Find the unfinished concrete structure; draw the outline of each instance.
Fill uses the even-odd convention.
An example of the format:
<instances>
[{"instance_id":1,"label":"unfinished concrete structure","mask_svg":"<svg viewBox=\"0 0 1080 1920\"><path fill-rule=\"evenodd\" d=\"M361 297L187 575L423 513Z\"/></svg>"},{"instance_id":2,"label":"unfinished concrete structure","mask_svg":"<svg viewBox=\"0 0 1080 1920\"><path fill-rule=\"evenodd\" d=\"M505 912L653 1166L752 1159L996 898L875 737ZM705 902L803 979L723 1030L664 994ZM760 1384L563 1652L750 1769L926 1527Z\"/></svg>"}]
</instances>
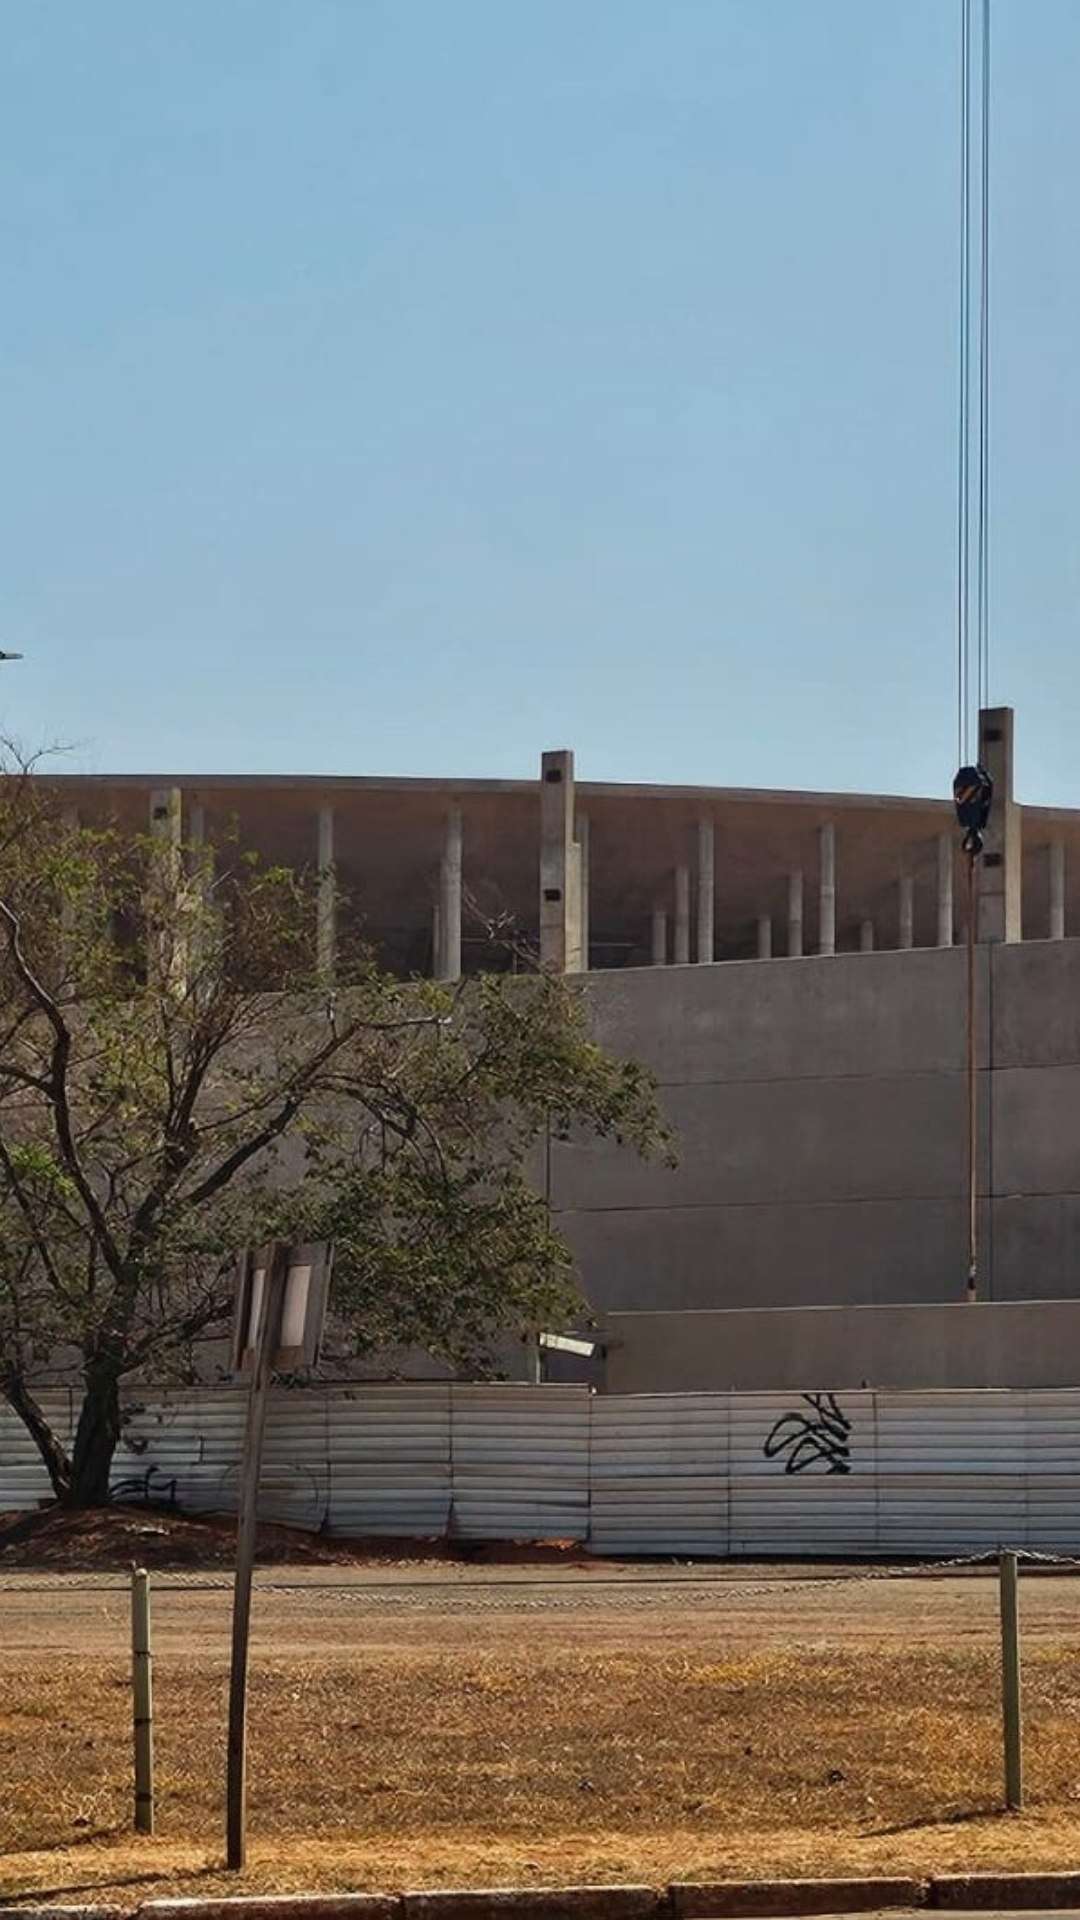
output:
<instances>
[{"instance_id":1,"label":"unfinished concrete structure","mask_svg":"<svg viewBox=\"0 0 1080 1920\"><path fill-rule=\"evenodd\" d=\"M947 1304L963 1297L966 1205L965 964L967 873L949 800L576 783L569 751L544 754L539 781L107 777L59 779L64 805L81 816L198 840L229 831L270 859L318 871L313 957L329 977L343 917L356 915L390 967L447 978L507 960L486 923L508 919L552 968L588 971L592 1021L604 1042L653 1066L681 1143L678 1171L647 1167L591 1141L554 1148L550 1198L577 1252L588 1301L602 1314ZM992 1302L1080 1298L1080 938L1080 844L1080 810L1022 808L1012 795L1012 712L1002 708L981 715L979 751L995 776L996 800L978 897L978 1029L983 1125L979 1170L984 1300ZM750 1380L768 1375L758 1330ZM909 1385L925 1361L913 1327Z\"/></svg>"},{"instance_id":2,"label":"unfinished concrete structure","mask_svg":"<svg viewBox=\"0 0 1080 1920\"><path fill-rule=\"evenodd\" d=\"M111 819L134 832L153 828L192 841L231 835L266 859L319 873L318 910L311 941L321 970L331 969L337 925L346 917L359 923L392 969L445 977L505 963L486 931L492 919L508 920L550 965L572 972L951 945L964 924L963 869L951 803L943 799L577 782L572 752L544 753L538 780L514 781L302 776L63 776L53 781L68 809L89 824ZM1012 716L1008 709L982 715L981 752L993 771L998 795L983 875L981 938L1007 940L1057 938L1080 928L1080 810L1022 808L1011 798Z\"/></svg>"}]
</instances>

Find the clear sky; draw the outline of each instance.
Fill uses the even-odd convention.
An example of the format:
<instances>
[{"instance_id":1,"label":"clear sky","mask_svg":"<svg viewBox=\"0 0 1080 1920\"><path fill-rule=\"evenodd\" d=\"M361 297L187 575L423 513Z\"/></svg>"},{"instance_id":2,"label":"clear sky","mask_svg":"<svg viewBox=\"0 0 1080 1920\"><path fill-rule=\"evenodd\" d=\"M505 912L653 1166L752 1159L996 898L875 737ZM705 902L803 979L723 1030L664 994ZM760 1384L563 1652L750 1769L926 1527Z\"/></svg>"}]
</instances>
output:
<instances>
[{"instance_id":1,"label":"clear sky","mask_svg":"<svg viewBox=\"0 0 1080 1920\"><path fill-rule=\"evenodd\" d=\"M71 769L530 775L544 746L574 746L581 778L947 792L955 762L953 637L958 0L192 0L37 0L5 8L0 86L0 643L28 656L0 670L0 721L26 743L63 742ZM1017 706L1020 797L1080 805L1079 640L1080 8L1076 0L994 0L992 697Z\"/></svg>"}]
</instances>

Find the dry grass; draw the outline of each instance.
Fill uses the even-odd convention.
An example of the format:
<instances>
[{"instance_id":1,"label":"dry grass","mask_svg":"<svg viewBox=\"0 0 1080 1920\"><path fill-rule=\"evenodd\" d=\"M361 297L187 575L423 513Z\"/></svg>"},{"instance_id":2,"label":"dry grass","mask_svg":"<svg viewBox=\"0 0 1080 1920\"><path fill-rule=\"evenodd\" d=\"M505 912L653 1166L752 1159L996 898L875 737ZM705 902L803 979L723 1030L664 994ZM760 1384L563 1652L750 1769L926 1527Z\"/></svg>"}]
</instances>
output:
<instances>
[{"instance_id":1,"label":"dry grass","mask_svg":"<svg viewBox=\"0 0 1080 1920\"><path fill-rule=\"evenodd\" d=\"M1080 1842L1080 1649L1064 1644L1036 1647L1025 1664L1026 1748L1031 1811L1020 1818L999 1815L998 1669L991 1648L843 1651L822 1645L742 1653L722 1663L687 1649L589 1653L544 1644L476 1652L463 1649L266 1660L253 1671L251 1698L251 1870L242 1885L276 1888L743 1875L1074 1864ZM150 1890L239 1890L219 1872L225 1689L221 1666L193 1648L189 1658L159 1660L156 1682L159 1837L140 1844L130 1838L128 1673L122 1663L40 1658L0 1678L0 1891L97 1889L135 1902Z\"/></svg>"}]
</instances>

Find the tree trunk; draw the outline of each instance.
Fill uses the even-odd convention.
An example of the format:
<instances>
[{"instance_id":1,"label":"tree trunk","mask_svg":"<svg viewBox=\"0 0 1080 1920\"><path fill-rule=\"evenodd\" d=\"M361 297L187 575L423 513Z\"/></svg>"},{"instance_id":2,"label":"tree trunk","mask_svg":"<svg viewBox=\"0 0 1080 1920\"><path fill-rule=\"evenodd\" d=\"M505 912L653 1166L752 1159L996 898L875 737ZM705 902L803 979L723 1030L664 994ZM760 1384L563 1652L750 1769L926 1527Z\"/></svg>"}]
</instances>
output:
<instances>
[{"instance_id":1,"label":"tree trunk","mask_svg":"<svg viewBox=\"0 0 1080 1920\"><path fill-rule=\"evenodd\" d=\"M108 1505L111 1465L121 1431L119 1376L112 1366L91 1366L86 1369L84 1396L73 1447L69 1490L61 1497L65 1505L77 1508L94 1508Z\"/></svg>"},{"instance_id":2,"label":"tree trunk","mask_svg":"<svg viewBox=\"0 0 1080 1920\"><path fill-rule=\"evenodd\" d=\"M3 1379L2 1388L4 1396L31 1436L46 1468L56 1497L59 1501L66 1501L70 1492L72 1475L72 1463L43 1411L19 1375L8 1375Z\"/></svg>"}]
</instances>

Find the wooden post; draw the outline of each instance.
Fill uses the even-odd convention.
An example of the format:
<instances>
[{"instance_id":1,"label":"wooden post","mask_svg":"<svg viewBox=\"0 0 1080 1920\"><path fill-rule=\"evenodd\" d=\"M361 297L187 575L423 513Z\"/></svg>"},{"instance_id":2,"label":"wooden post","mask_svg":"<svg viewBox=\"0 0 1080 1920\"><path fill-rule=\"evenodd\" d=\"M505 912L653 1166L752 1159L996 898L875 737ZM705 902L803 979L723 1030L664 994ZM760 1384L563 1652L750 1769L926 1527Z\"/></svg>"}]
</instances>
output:
<instances>
[{"instance_id":1,"label":"wooden post","mask_svg":"<svg viewBox=\"0 0 1080 1920\"><path fill-rule=\"evenodd\" d=\"M132 1636L133 1712L135 1787L134 1826L138 1833L154 1834L154 1824L152 1665L149 1583L149 1574L141 1568L132 1571L131 1603Z\"/></svg>"},{"instance_id":2,"label":"wooden post","mask_svg":"<svg viewBox=\"0 0 1080 1920\"><path fill-rule=\"evenodd\" d=\"M251 1595L256 1538L258 1490L270 1383L279 1340L288 1264L288 1247L278 1241L269 1249L262 1291L262 1304L250 1388L243 1460L234 1591L227 1752L227 1865L230 1870L242 1870L246 1863L246 1702Z\"/></svg>"},{"instance_id":3,"label":"wooden post","mask_svg":"<svg viewBox=\"0 0 1080 1920\"><path fill-rule=\"evenodd\" d=\"M1023 1804L1020 1659L1017 1552L1003 1550L1000 1554L999 1568L1005 1789L1006 1807L1019 1810Z\"/></svg>"}]
</instances>

